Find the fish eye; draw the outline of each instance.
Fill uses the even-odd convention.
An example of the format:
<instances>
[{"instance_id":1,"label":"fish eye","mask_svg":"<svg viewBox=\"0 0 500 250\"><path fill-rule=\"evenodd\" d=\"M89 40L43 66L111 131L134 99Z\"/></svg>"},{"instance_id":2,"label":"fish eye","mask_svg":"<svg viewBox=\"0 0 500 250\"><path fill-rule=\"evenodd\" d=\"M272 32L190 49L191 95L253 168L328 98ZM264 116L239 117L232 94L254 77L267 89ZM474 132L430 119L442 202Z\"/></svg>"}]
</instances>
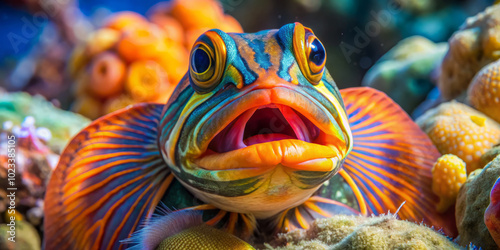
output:
<instances>
[{"instance_id":1,"label":"fish eye","mask_svg":"<svg viewBox=\"0 0 500 250\"><path fill-rule=\"evenodd\" d=\"M207 73L207 72L210 68L212 63L212 59L204 46L200 45L199 45L195 47L191 61L191 67L195 74L202 74Z\"/></svg>"},{"instance_id":2,"label":"fish eye","mask_svg":"<svg viewBox=\"0 0 500 250\"><path fill-rule=\"evenodd\" d=\"M195 89L195 91L201 94L206 93L214 89L220 81L223 74L226 61L226 49L225 44L219 34L214 31L207 31L205 34L201 35L195 43L191 52L190 59L190 65L189 74L191 86Z\"/></svg>"},{"instance_id":3,"label":"fish eye","mask_svg":"<svg viewBox=\"0 0 500 250\"><path fill-rule=\"evenodd\" d=\"M309 82L315 85L321 81L323 74L325 66L326 60L326 51L323 45L310 29L305 27L299 23L296 23L295 25L293 37L293 43L294 53L300 68L303 74Z\"/></svg>"},{"instance_id":4,"label":"fish eye","mask_svg":"<svg viewBox=\"0 0 500 250\"><path fill-rule=\"evenodd\" d=\"M326 57L326 53L324 48L320 41L316 38L314 38L312 43L311 43L309 47L310 47L309 60L313 63L318 66L321 66L325 61Z\"/></svg>"}]
</instances>

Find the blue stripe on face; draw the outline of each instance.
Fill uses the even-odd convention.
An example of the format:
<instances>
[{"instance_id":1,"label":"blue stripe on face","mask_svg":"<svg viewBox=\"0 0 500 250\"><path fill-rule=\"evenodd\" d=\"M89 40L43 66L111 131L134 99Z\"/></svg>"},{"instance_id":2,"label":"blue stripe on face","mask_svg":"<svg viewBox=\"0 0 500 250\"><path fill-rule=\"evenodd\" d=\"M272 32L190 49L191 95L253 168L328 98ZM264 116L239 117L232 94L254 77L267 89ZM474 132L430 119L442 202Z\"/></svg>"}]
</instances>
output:
<instances>
[{"instance_id":1,"label":"blue stripe on face","mask_svg":"<svg viewBox=\"0 0 500 250\"><path fill-rule=\"evenodd\" d=\"M277 73L279 77L287 81L291 81L292 79L290 74L290 70L293 64L297 62L295 60L295 56L293 53L293 45L292 41L294 26L294 24L288 24L279 29L279 31L275 34L275 38L280 47L282 51L282 58L280 64L279 70Z\"/></svg>"},{"instance_id":2,"label":"blue stripe on face","mask_svg":"<svg viewBox=\"0 0 500 250\"><path fill-rule=\"evenodd\" d=\"M230 35L222 32L219 33L226 44L227 52L227 62L226 70L229 64L229 63L237 69L243 78L244 82L244 85L248 85L254 82L258 77L258 76L255 72L251 70L247 62L244 57L242 57L234 40L231 35L240 35L238 34L232 34ZM236 84L238 83L233 83Z\"/></svg>"},{"instance_id":3,"label":"blue stripe on face","mask_svg":"<svg viewBox=\"0 0 500 250\"><path fill-rule=\"evenodd\" d=\"M248 41L248 45L255 51L254 61L257 63L266 71L272 66L270 60L270 55L265 52L265 41L261 39L254 39Z\"/></svg>"}]
</instances>

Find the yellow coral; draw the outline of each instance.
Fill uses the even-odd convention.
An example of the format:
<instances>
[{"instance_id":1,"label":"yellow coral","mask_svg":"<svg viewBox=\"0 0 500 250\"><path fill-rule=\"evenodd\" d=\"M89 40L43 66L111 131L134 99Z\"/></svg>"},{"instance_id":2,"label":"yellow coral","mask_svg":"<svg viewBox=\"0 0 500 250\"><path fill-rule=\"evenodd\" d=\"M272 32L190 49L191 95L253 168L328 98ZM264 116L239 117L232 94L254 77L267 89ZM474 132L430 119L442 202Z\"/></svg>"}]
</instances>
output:
<instances>
[{"instance_id":1,"label":"yellow coral","mask_svg":"<svg viewBox=\"0 0 500 250\"><path fill-rule=\"evenodd\" d=\"M436 108L428 111L416 120L417 124L426 132L441 154L453 154L461 158L467 165L467 172L469 173L477 168L481 167L480 160L482 155L500 141L500 124L489 118L480 112L473 109L464 104L452 101L452 102L442 104Z\"/></svg>"},{"instance_id":2,"label":"yellow coral","mask_svg":"<svg viewBox=\"0 0 500 250\"><path fill-rule=\"evenodd\" d=\"M432 189L435 194L440 197L440 201L437 207L438 212L443 213L451 206L455 203L459 190L462 185L466 180L466 166L465 162L458 157L451 154L447 154L440 157L434 165L432 169Z\"/></svg>"},{"instance_id":3,"label":"yellow coral","mask_svg":"<svg viewBox=\"0 0 500 250\"><path fill-rule=\"evenodd\" d=\"M490 117L500 123L500 60L497 61L486 66L476 75L468 89L468 99L470 104L477 109Z\"/></svg>"},{"instance_id":4,"label":"yellow coral","mask_svg":"<svg viewBox=\"0 0 500 250\"><path fill-rule=\"evenodd\" d=\"M455 33L449 40L449 50L442 62L441 71L438 82L438 86L444 98L448 100L452 99L456 97L466 90L474 76L484 66L500 58L500 38L498 35L500 32L500 5L494 5L473 17L468 18L460 30Z\"/></svg>"}]
</instances>

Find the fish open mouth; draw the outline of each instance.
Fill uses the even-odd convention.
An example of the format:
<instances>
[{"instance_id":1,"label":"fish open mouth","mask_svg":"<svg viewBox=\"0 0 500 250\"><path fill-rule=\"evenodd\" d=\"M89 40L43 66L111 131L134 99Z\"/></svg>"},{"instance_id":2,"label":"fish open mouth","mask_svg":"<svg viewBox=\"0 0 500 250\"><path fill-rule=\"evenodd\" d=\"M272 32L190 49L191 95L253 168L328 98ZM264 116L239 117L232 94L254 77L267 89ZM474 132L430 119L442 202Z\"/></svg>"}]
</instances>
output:
<instances>
[{"instance_id":1,"label":"fish open mouth","mask_svg":"<svg viewBox=\"0 0 500 250\"><path fill-rule=\"evenodd\" d=\"M319 171L331 171L338 166L348 152L348 139L341 127L335 120L327 117L326 112L315 106L287 105L285 100L279 98L280 91L275 99L280 101L268 103L264 103L250 107L238 114L232 114L231 120L225 121L225 125L220 127L210 140L204 153L194 160L195 164L204 169L211 170L226 170L250 168L272 168L280 165L298 170Z\"/></svg>"},{"instance_id":2,"label":"fish open mouth","mask_svg":"<svg viewBox=\"0 0 500 250\"><path fill-rule=\"evenodd\" d=\"M270 104L264 106L246 111L221 131L217 135L209 144L209 149L214 152L219 153L223 153L261 143L291 139L300 140L306 142L312 142L317 139L320 134L319 128L301 114L289 107L284 105L274 104Z\"/></svg>"}]
</instances>

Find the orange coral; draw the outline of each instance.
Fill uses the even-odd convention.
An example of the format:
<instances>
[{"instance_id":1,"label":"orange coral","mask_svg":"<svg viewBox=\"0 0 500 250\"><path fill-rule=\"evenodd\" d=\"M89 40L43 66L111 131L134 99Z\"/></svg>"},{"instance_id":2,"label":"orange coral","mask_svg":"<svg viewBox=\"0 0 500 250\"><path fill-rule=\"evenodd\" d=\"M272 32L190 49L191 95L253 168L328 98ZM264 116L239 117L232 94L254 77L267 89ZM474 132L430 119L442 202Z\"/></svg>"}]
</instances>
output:
<instances>
[{"instance_id":1,"label":"orange coral","mask_svg":"<svg viewBox=\"0 0 500 250\"><path fill-rule=\"evenodd\" d=\"M120 38L121 34L120 32L112 29L104 28L98 30L91 34L89 36L86 41L85 48L85 52L87 57L92 57L109 49L113 47Z\"/></svg>"},{"instance_id":2,"label":"orange coral","mask_svg":"<svg viewBox=\"0 0 500 250\"><path fill-rule=\"evenodd\" d=\"M101 97L111 96L112 95L117 94L122 91L123 86L123 82L125 75L125 64L118 56L113 53L109 52L104 52L99 55L95 58L91 64L90 68L90 72L91 78L88 84L90 90L97 95Z\"/></svg>"},{"instance_id":3,"label":"orange coral","mask_svg":"<svg viewBox=\"0 0 500 250\"><path fill-rule=\"evenodd\" d=\"M180 22L175 19L175 18L164 15L156 15L151 17L151 21L156 24L162 29L164 30L168 38L168 39L181 45L184 43L184 31L182 26Z\"/></svg>"},{"instance_id":4,"label":"orange coral","mask_svg":"<svg viewBox=\"0 0 500 250\"><path fill-rule=\"evenodd\" d=\"M223 11L222 7L218 1L214 0L173 0L168 3L166 12L179 21L186 30L195 29L203 27L216 27L220 23L223 16Z\"/></svg>"},{"instance_id":5,"label":"orange coral","mask_svg":"<svg viewBox=\"0 0 500 250\"><path fill-rule=\"evenodd\" d=\"M437 160L432 169L432 189L435 194L440 197L440 201L437 205L437 211L443 213L451 206L455 203L459 190L463 183L465 183L467 175L466 174L466 165L464 161L458 157L451 154L447 154L442 156Z\"/></svg>"},{"instance_id":6,"label":"orange coral","mask_svg":"<svg viewBox=\"0 0 500 250\"><path fill-rule=\"evenodd\" d=\"M470 104L475 108L484 113L490 117L500 123L500 60L499 60L486 66L476 75L471 84L468 90L468 99Z\"/></svg>"},{"instance_id":7,"label":"orange coral","mask_svg":"<svg viewBox=\"0 0 500 250\"><path fill-rule=\"evenodd\" d=\"M222 7L217 0L173 0L167 3L162 3L154 7L150 19L161 25L163 23L161 17L165 17L174 18L184 29L184 40L186 48L190 49L190 48L201 34L210 29L218 28L225 32L233 32L240 33L244 31L238 21L231 16L224 14Z\"/></svg>"},{"instance_id":8,"label":"orange coral","mask_svg":"<svg viewBox=\"0 0 500 250\"><path fill-rule=\"evenodd\" d=\"M230 16L224 14L222 7L217 0L174 0L162 3L152 9L149 20L137 13L126 11L117 13L106 20L102 28L89 35L86 41L76 47L68 65L68 70L76 83L74 89L77 96L73 109L94 119L100 116L137 102L166 102L176 85L184 76L188 69L189 51L195 40L205 31L214 28L218 28L226 32L239 32L243 31L237 20Z\"/></svg>"},{"instance_id":9,"label":"orange coral","mask_svg":"<svg viewBox=\"0 0 500 250\"><path fill-rule=\"evenodd\" d=\"M416 120L417 124L426 132L441 154L453 154L464 160L467 165L467 171L468 173L480 167L480 159L482 155L500 141L500 124L489 118L480 112L458 102L452 101L441 105L434 109L430 110Z\"/></svg>"},{"instance_id":10,"label":"orange coral","mask_svg":"<svg viewBox=\"0 0 500 250\"><path fill-rule=\"evenodd\" d=\"M148 25L149 22L146 18L139 14L131 11L122 11L124 12L120 12L117 14L113 15L105 21L105 23L102 27L113 29L118 31L122 31L129 28L142 27L140 26Z\"/></svg>"}]
</instances>

